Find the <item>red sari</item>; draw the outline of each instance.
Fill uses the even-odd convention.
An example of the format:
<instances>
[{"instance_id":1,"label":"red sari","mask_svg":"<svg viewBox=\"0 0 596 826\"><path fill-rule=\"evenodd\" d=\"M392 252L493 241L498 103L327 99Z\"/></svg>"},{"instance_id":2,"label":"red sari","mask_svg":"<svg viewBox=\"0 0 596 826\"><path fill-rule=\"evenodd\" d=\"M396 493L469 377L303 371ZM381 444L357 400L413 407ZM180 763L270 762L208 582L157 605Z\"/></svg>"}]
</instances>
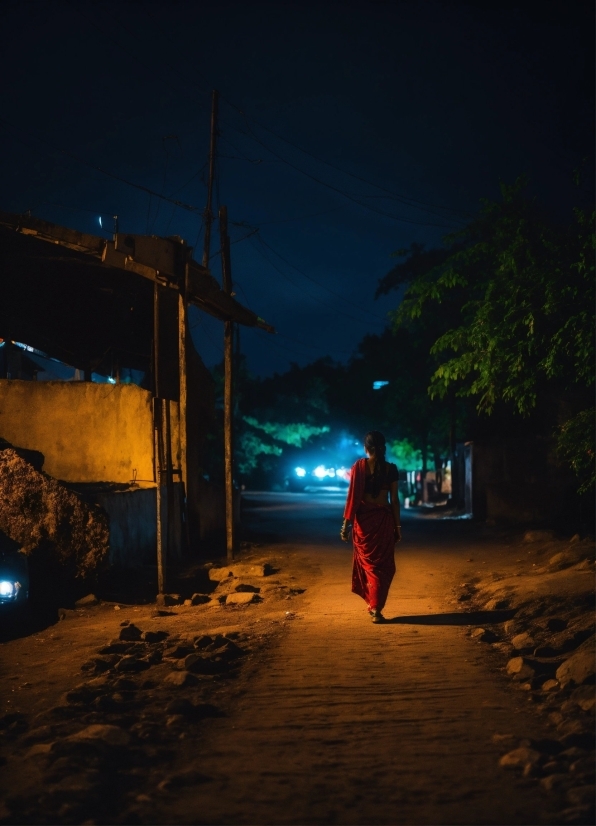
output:
<instances>
[{"instance_id":1,"label":"red sari","mask_svg":"<svg viewBox=\"0 0 596 826\"><path fill-rule=\"evenodd\" d=\"M343 518L352 522L353 550L352 591L364 599L371 610L375 609L381 611L385 606L390 586L396 570L394 556L395 535L394 531L395 525L392 511L388 506L363 502L367 462L366 459L359 459L352 468L349 489Z\"/></svg>"}]
</instances>

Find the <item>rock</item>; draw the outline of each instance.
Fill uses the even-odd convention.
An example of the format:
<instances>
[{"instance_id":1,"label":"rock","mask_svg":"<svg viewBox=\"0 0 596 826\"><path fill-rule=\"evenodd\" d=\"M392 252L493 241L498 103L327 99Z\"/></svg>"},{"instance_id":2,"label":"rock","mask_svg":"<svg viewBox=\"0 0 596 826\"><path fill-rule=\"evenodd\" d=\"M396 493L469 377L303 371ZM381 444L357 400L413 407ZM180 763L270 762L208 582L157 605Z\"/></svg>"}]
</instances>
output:
<instances>
[{"instance_id":1,"label":"rock","mask_svg":"<svg viewBox=\"0 0 596 826\"><path fill-rule=\"evenodd\" d=\"M105 656L96 657L82 664L80 669L85 672L102 673L108 670L112 667L117 664L120 658L119 655L113 654Z\"/></svg>"},{"instance_id":2,"label":"rock","mask_svg":"<svg viewBox=\"0 0 596 826\"><path fill-rule=\"evenodd\" d=\"M242 592L238 593L234 592L227 595L226 600L227 605L233 604L238 605L244 605L252 603L258 601L258 597L256 593L252 592Z\"/></svg>"},{"instance_id":3,"label":"rock","mask_svg":"<svg viewBox=\"0 0 596 826\"><path fill-rule=\"evenodd\" d=\"M208 608L219 608L221 605L224 600L225 602L225 597L222 596L221 598L217 598L211 599L207 605Z\"/></svg>"},{"instance_id":4,"label":"rock","mask_svg":"<svg viewBox=\"0 0 596 826\"><path fill-rule=\"evenodd\" d=\"M184 688L197 685L198 681L191 673L184 671L175 671L167 675L164 679L164 683L180 688Z\"/></svg>"},{"instance_id":5,"label":"rock","mask_svg":"<svg viewBox=\"0 0 596 826\"><path fill-rule=\"evenodd\" d=\"M24 757L25 760L35 757L43 756L47 756L52 750L54 743L39 743L32 746L26 753Z\"/></svg>"},{"instance_id":6,"label":"rock","mask_svg":"<svg viewBox=\"0 0 596 826\"><path fill-rule=\"evenodd\" d=\"M59 622L68 619L76 618L77 615L75 611L71 609L62 608L58 608L57 613Z\"/></svg>"},{"instance_id":7,"label":"rock","mask_svg":"<svg viewBox=\"0 0 596 826\"><path fill-rule=\"evenodd\" d=\"M169 637L169 632L161 630L155 631L147 631L143 633L142 638L144 641L151 644L158 643L164 640Z\"/></svg>"},{"instance_id":8,"label":"rock","mask_svg":"<svg viewBox=\"0 0 596 826\"><path fill-rule=\"evenodd\" d=\"M169 702L165 709L165 713L168 715L180 715L188 717L194 716L195 708L192 702L191 703L188 699L178 698Z\"/></svg>"},{"instance_id":9,"label":"rock","mask_svg":"<svg viewBox=\"0 0 596 826\"><path fill-rule=\"evenodd\" d=\"M588 784L569 789L567 792L567 799L573 806L580 806L594 803L595 795L595 786L592 784Z\"/></svg>"},{"instance_id":10,"label":"rock","mask_svg":"<svg viewBox=\"0 0 596 826\"><path fill-rule=\"evenodd\" d=\"M162 607L169 607L179 605L181 605L183 602L182 598L180 594L158 594L156 598L156 602L157 606Z\"/></svg>"},{"instance_id":11,"label":"rock","mask_svg":"<svg viewBox=\"0 0 596 826\"><path fill-rule=\"evenodd\" d=\"M117 611L121 610L121 606L119 605L115 605L114 608L115 611Z\"/></svg>"},{"instance_id":12,"label":"rock","mask_svg":"<svg viewBox=\"0 0 596 826\"><path fill-rule=\"evenodd\" d=\"M91 725L79 732L66 738L69 741L100 741L109 745L116 746L124 746L128 745L130 741L130 737L128 733L118 726L102 724Z\"/></svg>"},{"instance_id":13,"label":"rock","mask_svg":"<svg viewBox=\"0 0 596 826\"><path fill-rule=\"evenodd\" d=\"M221 657L215 657L203 656L199 654L189 654L184 661L184 668L192 673L206 675L214 675L222 673L228 670L228 665Z\"/></svg>"},{"instance_id":14,"label":"rock","mask_svg":"<svg viewBox=\"0 0 596 826\"><path fill-rule=\"evenodd\" d=\"M556 679L548 679L542 684L541 689L546 692L553 692L559 690L560 686Z\"/></svg>"},{"instance_id":15,"label":"rock","mask_svg":"<svg viewBox=\"0 0 596 826\"><path fill-rule=\"evenodd\" d=\"M554 539L554 532L550 530L531 530L525 532L523 539L523 543L532 543L540 541L549 541Z\"/></svg>"},{"instance_id":16,"label":"rock","mask_svg":"<svg viewBox=\"0 0 596 826\"><path fill-rule=\"evenodd\" d=\"M570 765L569 770L574 775L582 775L594 778L595 766L593 757L584 756L576 760Z\"/></svg>"},{"instance_id":17,"label":"rock","mask_svg":"<svg viewBox=\"0 0 596 826\"><path fill-rule=\"evenodd\" d=\"M105 743L110 746L127 746L130 742L130 735L125 731L117 726L95 724L67 737L66 740L73 741L83 741L87 740Z\"/></svg>"},{"instance_id":18,"label":"rock","mask_svg":"<svg viewBox=\"0 0 596 826\"><path fill-rule=\"evenodd\" d=\"M192 605L192 600L190 599L185 599L183 603L183 605L187 607L191 607Z\"/></svg>"},{"instance_id":19,"label":"rock","mask_svg":"<svg viewBox=\"0 0 596 826\"><path fill-rule=\"evenodd\" d=\"M506 667L507 673L515 679L520 681L533 679L535 675L535 671L526 661L523 657L519 656L509 660Z\"/></svg>"},{"instance_id":20,"label":"rock","mask_svg":"<svg viewBox=\"0 0 596 826\"><path fill-rule=\"evenodd\" d=\"M582 709L583 711L588 712L595 708L596 700L594 687L591 685L581 685L572 692L570 699Z\"/></svg>"},{"instance_id":21,"label":"rock","mask_svg":"<svg viewBox=\"0 0 596 826\"><path fill-rule=\"evenodd\" d=\"M258 564L237 564L232 567L232 572L235 577L265 577L274 573L274 569L268 562Z\"/></svg>"},{"instance_id":22,"label":"rock","mask_svg":"<svg viewBox=\"0 0 596 826\"><path fill-rule=\"evenodd\" d=\"M580 535L576 533L570 538L569 542L570 544L574 544L580 541Z\"/></svg>"},{"instance_id":23,"label":"rock","mask_svg":"<svg viewBox=\"0 0 596 826\"><path fill-rule=\"evenodd\" d=\"M526 632L513 636L512 643L515 650L521 653L528 653L534 650L536 644L533 638Z\"/></svg>"},{"instance_id":24,"label":"rock","mask_svg":"<svg viewBox=\"0 0 596 826\"><path fill-rule=\"evenodd\" d=\"M240 583L234 587L234 591L240 593L259 593L261 588L244 583Z\"/></svg>"},{"instance_id":25,"label":"rock","mask_svg":"<svg viewBox=\"0 0 596 826\"><path fill-rule=\"evenodd\" d=\"M135 624L130 624L122 628L118 638L122 641L140 641L142 637L142 632Z\"/></svg>"},{"instance_id":26,"label":"rock","mask_svg":"<svg viewBox=\"0 0 596 826\"><path fill-rule=\"evenodd\" d=\"M522 746L502 756L499 761L499 766L507 768L520 768L524 767L528 764L533 765L537 764L541 758L541 753L529 747Z\"/></svg>"},{"instance_id":27,"label":"rock","mask_svg":"<svg viewBox=\"0 0 596 826\"><path fill-rule=\"evenodd\" d=\"M174 647L166 649L163 653L164 658L181 659L194 652L193 646L187 643L182 643L174 646Z\"/></svg>"},{"instance_id":28,"label":"rock","mask_svg":"<svg viewBox=\"0 0 596 826\"><path fill-rule=\"evenodd\" d=\"M587 640L579 649L560 665L556 672L556 677L563 688L569 685L575 685L579 686L585 683L594 681L595 671L595 653L593 640Z\"/></svg>"},{"instance_id":29,"label":"rock","mask_svg":"<svg viewBox=\"0 0 596 826\"><path fill-rule=\"evenodd\" d=\"M541 779L540 784L547 793L551 793L570 783L568 774L558 773L551 774Z\"/></svg>"},{"instance_id":30,"label":"rock","mask_svg":"<svg viewBox=\"0 0 596 826\"><path fill-rule=\"evenodd\" d=\"M75 607L78 608L90 607L91 606L96 605L100 602L95 595L91 593L80 599L75 602Z\"/></svg>"},{"instance_id":31,"label":"rock","mask_svg":"<svg viewBox=\"0 0 596 826\"><path fill-rule=\"evenodd\" d=\"M211 635L202 635L194 639L194 648L199 650L206 649L213 645L214 639Z\"/></svg>"},{"instance_id":32,"label":"rock","mask_svg":"<svg viewBox=\"0 0 596 826\"><path fill-rule=\"evenodd\" d=\"M137 673L147 669L151 666L146 660L140 659L133 655L126 655L116 664L116 670L121 673Z\"/></svg>"},{"instance_id":33,"label":"rock","mask_svg":"<svg viewBox=\"0 0 596 826\"><path fill-rule=\"evenodd\" d=\"M223 568L213 568L209 569L208 574L210 580L216 582L220 582L225 579L234 575L231 569L227 567Z\"/></svg>"},{"instance_id":34,"label":"rock","mask_svg":"<svg viewBox=\"0 0 596 826\"><path fill-rule=\"evenodd\" d=\"M191 598L191 604L194 606L208 603L211 598L208 594L194 593Z\"/></svg>"}]
</instances>

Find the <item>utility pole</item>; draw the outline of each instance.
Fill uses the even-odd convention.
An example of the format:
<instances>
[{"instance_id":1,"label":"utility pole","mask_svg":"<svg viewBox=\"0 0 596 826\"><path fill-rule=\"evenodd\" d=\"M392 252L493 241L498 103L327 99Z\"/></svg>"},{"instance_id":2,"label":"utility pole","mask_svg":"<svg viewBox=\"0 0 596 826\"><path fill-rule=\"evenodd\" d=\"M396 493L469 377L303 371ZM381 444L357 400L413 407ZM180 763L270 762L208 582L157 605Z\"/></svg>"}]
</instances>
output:
<instances>
[{"instance_id":1,"label":"utility pole","mask_svg":"<svg viewBox=\"0 0 596 826\"><path fill-rule=\"evenodd\" d=\"M233 345L234 332L232 321L225 321L224 342L224 439L225 475L226 531L226 545L228 561L232 561L234 556L235 544L233 473L233 362L234 358ZM222 266L223 291L231 295L232 287L230 245L227 229L227 209L224 205L219 208L219 220Z\"/></svg>"},{"instance_id":2,"label":"utility pole","mask_svg":"<svg viewBox=\"0 0 596 826\"><path fill-rule=\"evenodd\" d=\"M153 401L154 423L154 457L156 492L156 539L157 563L158 594L165 593L166 555L163 539L163 507L162 490L165 465L164 446L164 427L163 400L159 397L160 386L160 285L155 281L153 308L154 312L153 335Z\"/></svg>"},{"instance_id":3,"label":"utility pole","mask_svg":"<svg viewBox=\"0 0 596 826\"><path fill-rule=\"evenodd\" d=\"M212 95L211 126L209 164L209 172L207 202L206 208L204 213L205 229L203 257L202 263L203 267L208 268L209 264L211 235L211 227L213 222L212 201L215 166L217 131L218 103L218 91L213 89Z\"/></svg>"}]
</instances>

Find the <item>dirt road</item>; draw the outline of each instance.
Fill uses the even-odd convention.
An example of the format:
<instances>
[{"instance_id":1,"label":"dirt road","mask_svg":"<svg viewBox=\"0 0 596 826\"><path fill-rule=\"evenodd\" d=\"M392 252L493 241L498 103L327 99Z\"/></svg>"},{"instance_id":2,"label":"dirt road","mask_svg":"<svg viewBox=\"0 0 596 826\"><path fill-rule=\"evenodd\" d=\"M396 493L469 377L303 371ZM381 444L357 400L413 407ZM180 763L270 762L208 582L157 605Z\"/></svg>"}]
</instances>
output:
<instances>
[{"instance_id":1,"label":"dirt road","mask_svg":"<svg viewBox=\"0 0 596 826\"><path fill-rule=\"evenodd\" d=\"M508 615L501 611L470 612L457 600L458 586L497 567L516 551L466 522L438 522L404 516L404 541L397 551L397 573L385 612L388 624L372 625L361 599L350 593L351 549L338 541L343 495L325 492L314 495L247 495L246 525L259 544L248 553L279 568L275 576L245 580L261 597L254 603L237 607L213 602L156 612L155 605L97 605L77 611L64 622L29 637L10 639L2 647L0 698L3 709L3 823L402 824L518 824L559 823L564 801L541 790L536 778L498 767L499 757L526 738L529 746L546 741L545 723L533 711L530 696L505 677L497 652L469 638L470 627L502 623ZM241 645L245 655L220 673L195 673L205 661L192 652L210 640L223 656ZM116 641L133 626L142 630L130 643Z\"/></svg>"},{"instance_id":2,"label":"dirt road","mask_svg":"<svg viewBox=\"0 0 596 826\"><path fill-rule=\"evenodd\" d=\"M490 563L491 548L480 548L467 524L441 526L404 519L405 540L397 555L397 574L385 613L393 621L380 627L370 623L362 601L350 593L351 550L335 541L339 526L336 503L331 497L306 514L307 502L285 506L267 496L252 513L252 527L280 537L285 531L291 540L275 550L292 558L292 568L316 564L295 620L228 719L210 733L201 767L214 779L208 784L182 792L169 810L170 822L415 824L422 823L540 823L546 802L532 781L515 778L497 766L506 736L540 737L535 718L527 712L527 696L512 692L505 680L486 664L486 654L472 644L462 623L490 619L463 615L452 603L452 586L463 576Z\"/></svg>"}]
</instances>

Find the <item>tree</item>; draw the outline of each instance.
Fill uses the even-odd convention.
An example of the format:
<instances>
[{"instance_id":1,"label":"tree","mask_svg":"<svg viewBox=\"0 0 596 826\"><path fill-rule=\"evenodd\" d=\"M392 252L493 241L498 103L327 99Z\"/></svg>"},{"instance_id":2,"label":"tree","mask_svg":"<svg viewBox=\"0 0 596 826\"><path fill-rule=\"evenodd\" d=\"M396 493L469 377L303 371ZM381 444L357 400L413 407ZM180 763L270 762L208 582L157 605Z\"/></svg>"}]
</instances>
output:
<instances>
[{"instance_id":1,"label":"tree","mask_svg":"<svg viewBox=\"0 0 596 826\"><path fill-rule=\"evenodd\" d=\"M463 231L447 239L442 255L412 250L401 271L414 273L394 321L399 330L420 319L436 317L437 307L444 308L450 326L437 335L429 351L438 361L428 388L431 398L444 398L451 392L474 399L478 411L491 414L498 403L505 402L526 417L548 396L558 396L559 453L575 468L592 466L589 486L594 484L593 406L591 388L594 381L594 216L576 209L570 226L556 226L525 193L522 179L512 187L502 186L502 202L484 202L479 215ZM588 419L592 421L590 447L581 428Z\"/></svg>"}]
</instances>

